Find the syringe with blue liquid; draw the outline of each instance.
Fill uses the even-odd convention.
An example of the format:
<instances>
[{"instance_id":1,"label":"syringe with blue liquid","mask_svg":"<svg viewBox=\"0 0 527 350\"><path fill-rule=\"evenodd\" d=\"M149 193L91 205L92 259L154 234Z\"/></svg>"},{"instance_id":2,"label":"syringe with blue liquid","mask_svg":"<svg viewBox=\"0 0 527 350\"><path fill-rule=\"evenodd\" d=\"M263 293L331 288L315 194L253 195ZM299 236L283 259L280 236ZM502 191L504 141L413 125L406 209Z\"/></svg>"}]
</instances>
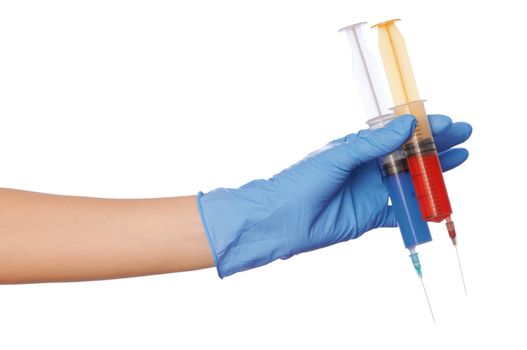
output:
<instances>
[{"instance_id":1,"label":"syringe with blue liquid","mask_svg":"<svg viewBox=\"0 0 527 350\"><path fill-rule=\"evenodd\" d=\"M410 175L406 158L406 153L401 149L379 160L380 165L386 186L387 186L392 205L405 247L409 250L411 260L415 270L421 281L432 317L434 317L423 281L421 266L416 248L417 246L431 241L432 237L427 223L423 220ZM367 23L363 22L343 28L339 31L346 31L351 46L353 69L363 103L368 119L367 123L370 130L383 127L396 117L390 112L391 100L386 87L385 78L371 53L368 49L362 28Z\"/></svg>"}]
</instances>

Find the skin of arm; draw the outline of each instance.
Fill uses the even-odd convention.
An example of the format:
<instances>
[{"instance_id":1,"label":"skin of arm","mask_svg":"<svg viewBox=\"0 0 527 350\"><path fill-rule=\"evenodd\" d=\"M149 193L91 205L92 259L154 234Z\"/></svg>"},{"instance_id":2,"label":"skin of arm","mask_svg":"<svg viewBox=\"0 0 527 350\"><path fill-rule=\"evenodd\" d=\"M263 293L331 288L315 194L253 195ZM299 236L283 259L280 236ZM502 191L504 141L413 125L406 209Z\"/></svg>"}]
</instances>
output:
<instances>
[{"instance_id":1,"label":"skin of arm","mask_svg":"<svg viewBox=\"0 0 527 350\"><path fill-rule=\"evenodd\" d=\"M52 282L64 282L121 278L199 269L214 266L214 260L200 218L195 196L137 199L113 199L59 195L0 188L0 284Z\"/></svg>"}]
</instances>

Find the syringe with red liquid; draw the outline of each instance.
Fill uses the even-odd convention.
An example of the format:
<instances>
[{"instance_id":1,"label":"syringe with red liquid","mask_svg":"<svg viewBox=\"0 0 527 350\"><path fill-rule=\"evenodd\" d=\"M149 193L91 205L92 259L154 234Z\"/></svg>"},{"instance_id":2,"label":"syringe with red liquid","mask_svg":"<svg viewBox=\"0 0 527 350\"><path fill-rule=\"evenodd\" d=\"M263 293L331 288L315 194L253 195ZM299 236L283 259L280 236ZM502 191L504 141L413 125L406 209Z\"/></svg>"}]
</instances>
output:
<instances>
[{"instance_id":1,"label":"syringe with red liquid","mask_svg":"<svg viewBox=\"0 0 527 350\"><path fill-rule=\"evenodd\" d=\"M393 110L396 116L410 114L416 116L417 122L414 133L404 146L406 152L409 170L419 204L420 211L425 221L440 222L445 220L448 233L455 248L466 294L466 288L457 249L456 229L451 217L452 211L438 155L424 106L424 100L420 99L404 40L394 23L398 20L391 20L374 25L379 29L379 47L395 106Z\"/></svg>"}]
</instances>

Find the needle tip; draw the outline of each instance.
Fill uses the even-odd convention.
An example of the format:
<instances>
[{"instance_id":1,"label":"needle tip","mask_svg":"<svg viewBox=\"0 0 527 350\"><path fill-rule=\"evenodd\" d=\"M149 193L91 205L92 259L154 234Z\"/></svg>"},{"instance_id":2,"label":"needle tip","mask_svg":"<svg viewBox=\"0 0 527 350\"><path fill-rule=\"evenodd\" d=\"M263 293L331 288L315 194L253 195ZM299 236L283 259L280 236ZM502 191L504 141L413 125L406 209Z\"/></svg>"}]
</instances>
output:
<instances>
[{"instance_id":1,"label":"needle tip","mask_svg":"<svg viewBox=\"0 0 527 350\"><path fill-rule=\"evenodd\" d=\"M466 290L466 285L462 268L459 256L457 245L455 245L456 254L460 271L461 276L465 293L466 296L468 296L467 289Z\"/></svg>"},{"instance_id":2,"label":"needle tip","mask_svg":"<svg viewBox=\"0 0 527 350\"><path fill-rule=\"evenodd\" d=\"M431 316L433 320L434 324L436 323L434 315L427 292L422 277L420 279L425 295L429 308Z\"/></svg>"}]
</instances>

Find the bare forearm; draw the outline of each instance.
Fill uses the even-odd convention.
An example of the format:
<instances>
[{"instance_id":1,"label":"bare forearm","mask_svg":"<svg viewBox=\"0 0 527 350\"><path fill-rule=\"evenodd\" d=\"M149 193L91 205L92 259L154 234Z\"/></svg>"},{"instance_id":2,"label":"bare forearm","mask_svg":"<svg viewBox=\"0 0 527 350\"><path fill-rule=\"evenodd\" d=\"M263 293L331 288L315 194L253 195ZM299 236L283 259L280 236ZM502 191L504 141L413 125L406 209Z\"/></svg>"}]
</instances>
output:
<instances>
[{"instance_id":1,"label":"bare forearm","mask_svg":"<svg viewBox=\"0 0 527 350\"><path fill-rule=\"evenodd\" d=\"M145 199L109 199L56 195L9 189L0 189L0 283L18 283L91 280L126 277L190 270L213 266L213 258L200 221L195 196Z\"/></svg>"}]
</instances>

